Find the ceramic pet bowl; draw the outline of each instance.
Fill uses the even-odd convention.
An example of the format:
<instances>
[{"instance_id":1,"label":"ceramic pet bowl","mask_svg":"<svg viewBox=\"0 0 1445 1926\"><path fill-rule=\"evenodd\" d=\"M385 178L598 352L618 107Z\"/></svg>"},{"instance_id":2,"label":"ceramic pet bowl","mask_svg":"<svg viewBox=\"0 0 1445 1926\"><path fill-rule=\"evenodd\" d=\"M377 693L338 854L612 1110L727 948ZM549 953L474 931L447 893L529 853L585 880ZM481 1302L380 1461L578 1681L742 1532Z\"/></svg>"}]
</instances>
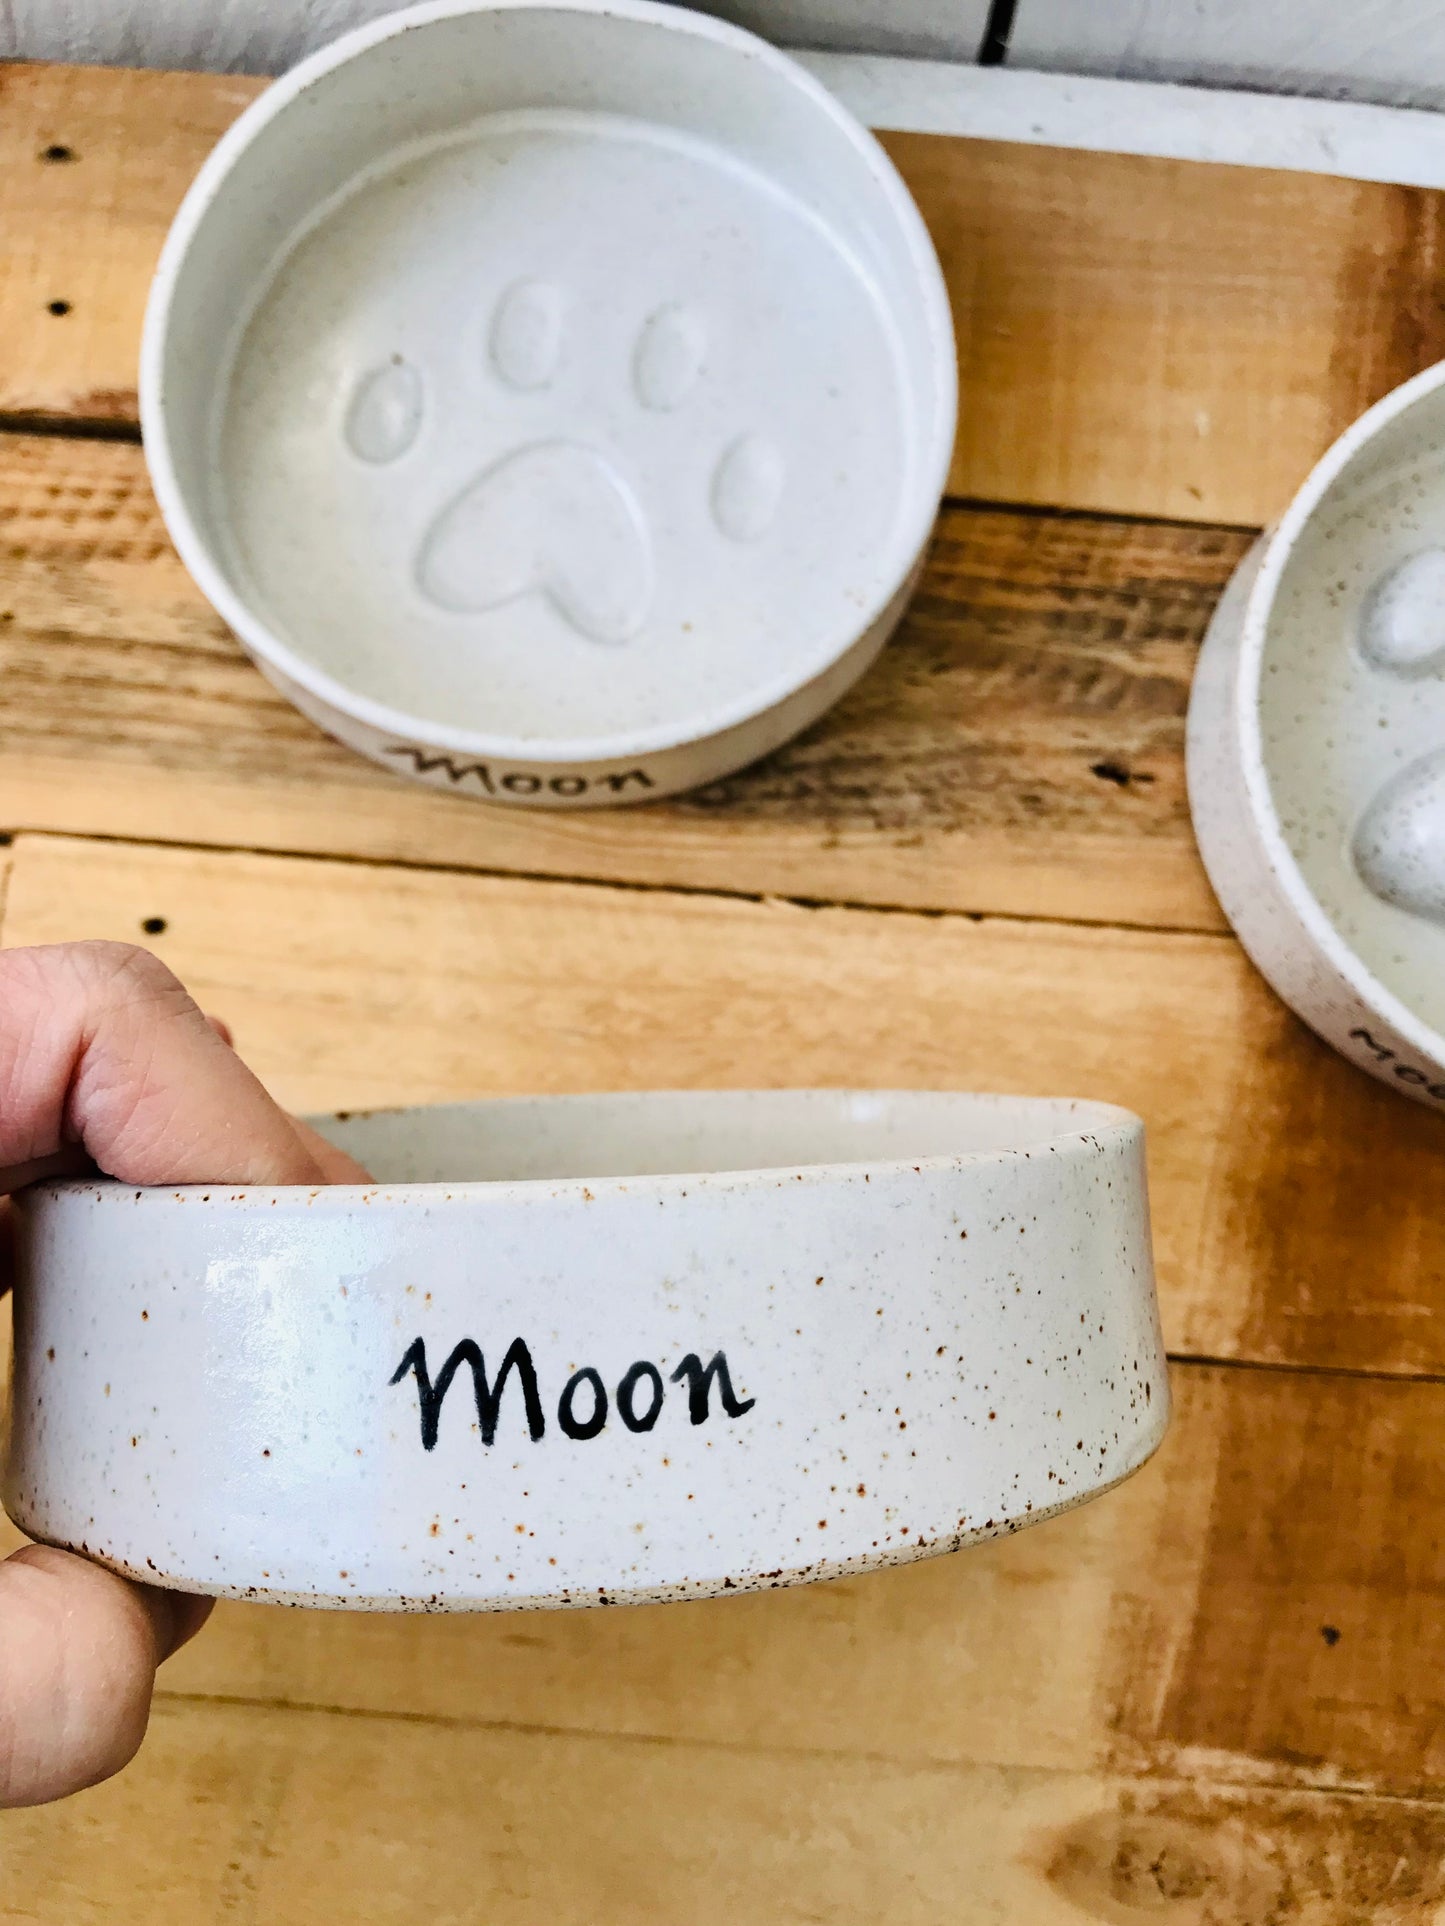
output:
<instances>
[{"instance_id":1,"label":"ceramic pet bowl","mask_svg":"<svg viewBox=\"0 0 1445 1926\"><path fill-rule=\"evenodd\" d=\"M791 1584L911 1560L1028 1524L1101 1491L1139 1467L1160 1441L1169 1408L1152 1273L1140 1122L1108 1105L945 1094L799 1093L552 1098L358 1116L322 1126L375 1173L375 1188L145 1190L86 1180L40 1185L17 1197L16 1351L5 1505L23 1529L146 1580L226 1596L373 1609L497 1609L683 1598Z\"/></svg>"},{"instance_id":2,"label":"ceramic pet bowl","mask_svg":"<svg viewBox=\"0 0 1445 1926\"><path fill-rule=\"evenodd\" d=\"M863 672L899 620L945 485L955 425L955 358L948 298L924 224L884 151L807 72L764 42L704 15L638 0L442 1L372 23L301 64L245 112L202 169L165 245L146 323L140 384L145 445L164 520L196 581L266 674L312 719L385 767L461 795L556 807L644 800L716 777L773 748L814 719Z\"/></svg>"},{"instance_id":3,"label":"ceramic pet bowl","mask_svg":"<svg viewBox=\"0 0 1445 1926\"><path fill-rule=\"evenodd\" d=\"M1217 608L1201 656L1188 716L1189 800L1201 851L1220 903L1256 964L1282 997L1328 1042L1395 1089L1429 1104L1445 1105L1445 366L1405 384L1370 410L1323 457L1277 527L1246 558Z\"/></svg>"}]
</instances>

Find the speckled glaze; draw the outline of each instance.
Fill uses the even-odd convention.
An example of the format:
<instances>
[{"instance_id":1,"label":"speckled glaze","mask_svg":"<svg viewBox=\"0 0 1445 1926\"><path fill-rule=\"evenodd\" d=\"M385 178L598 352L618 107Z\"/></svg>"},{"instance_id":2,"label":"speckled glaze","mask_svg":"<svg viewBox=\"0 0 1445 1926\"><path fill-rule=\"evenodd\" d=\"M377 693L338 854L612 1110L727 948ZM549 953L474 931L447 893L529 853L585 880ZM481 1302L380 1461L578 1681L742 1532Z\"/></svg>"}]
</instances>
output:
<instances>
[{"instance_id":1,"label":"speckled glaze","mask_svg":"<svg viewBox=\"0 0 1445 1926\"><path fill-rule=\"evenodd\" d=\"M933 1093L638 1094L509 1101L325 1120L322 1127L375 1173L375 1188L164 1191L76 1181L39 1186L19 1196L15 1371L5 1504L24 1530L156 1583L220 1595L361 1609L482 1610L677 1599L800 1583L937 1554L1048 1517L1131 1474L1160 1442L1170 1402L1153 1283L1141 1123L1102 1104Z\"/></svg>"},{"instance_id":2,"label":"speckled glaze","mask_svg":"<svg viewBox=\"0 0 1445 1926\"><path fill-rule=\"evenodd\" d=\"M1434 1107L1445 1104L1445 788L1430 780L1445 741L1445 555L1436 555L1445 537L1445 368L1437 366L1382 399L1325 454L1286 513L1241 563L1210 623L1196 674L1188 718L1188 788L1199 849L1221 905L1255 964L1285 1001L1327 1042L1395 1090ZM1414 608L1399 597L1414 577Z\"/></svg>"},{"instance_id":3,"label":"speckled glaze","mask_svg":"<svg viewBox=\"0 0 1445 1926\"><path fill-rule=\"evenodd\" d=\"M392 771L462 797L551 809L639 802L726 774L803 729L864 672L900 618L937 510L954 442L956 367L949 298L923 221L883 149L803 68L759 39L700 12L634 0L435 0L367 25L300 64L242 115L203 169L180 211L159 264L143 341L140 392L146 454L166 526L198 584L269 678L312 720Z\"/></svg>"}]
</instances>

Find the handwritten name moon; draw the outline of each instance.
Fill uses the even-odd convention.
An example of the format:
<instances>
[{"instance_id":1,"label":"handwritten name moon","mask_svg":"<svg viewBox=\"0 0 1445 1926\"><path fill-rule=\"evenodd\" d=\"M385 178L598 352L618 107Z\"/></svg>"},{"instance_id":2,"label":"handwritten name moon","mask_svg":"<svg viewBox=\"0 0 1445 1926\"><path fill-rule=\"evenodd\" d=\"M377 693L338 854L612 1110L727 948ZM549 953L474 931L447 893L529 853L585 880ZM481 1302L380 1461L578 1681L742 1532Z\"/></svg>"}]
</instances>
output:
<instances>
[{"instance_id":1,"label":"handwritten name moon","mask_svg":"<svg viewBox=\"0 0 1445 1926\"><path fill-rule=\"evenodd\" d=\"M547 1419L536 1369L529 1347L521 1337L513 1339L493 1377L488 1372L484 1355L476 1341L467 1337L457 1343L433 1378L424 1339L419 1336L409 1346L388 1382L395 1387L410 1375L415 1377L421 1445L428 1452L437 1446L444 1403L463 1366L469 1372L481 1444L490 1447L496 1439L504 1394L514 1381L528 1436L537 1443L546 1435ZM613 1410L630 1433L650 1433L661 1415L667 1394L663 1373L652 1361L640 1360L629 1368L610 1395L601 1374L591 1365L575 1370L561 1391L556 1408L556 1424L565 1437L584 1442L602 1433ZM715 1391L718 1408L731 1420L750 1412L757 1400L736 1397L725 1353L718 1350L705 1365L697 1353L688 1353L670 1374L671 1384L686 1384L689 1422L694 1427L710 1419Z\"/></svg>"}]
</instances>

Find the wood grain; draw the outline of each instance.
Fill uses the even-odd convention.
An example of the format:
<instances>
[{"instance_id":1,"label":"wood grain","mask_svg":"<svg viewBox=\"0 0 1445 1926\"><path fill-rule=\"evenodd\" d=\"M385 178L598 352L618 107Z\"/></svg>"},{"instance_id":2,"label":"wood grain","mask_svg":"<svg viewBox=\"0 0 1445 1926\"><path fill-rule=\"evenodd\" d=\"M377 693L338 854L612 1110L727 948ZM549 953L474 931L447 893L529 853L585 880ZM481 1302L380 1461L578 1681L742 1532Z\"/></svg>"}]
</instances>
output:
<instances>
[{"instance_id":1,"label":"wood grain","mask_svg":"<svg viewBox=\"0 0 1445 1926\"><path fill-rule=\"evenodd\" d=\"M903 630L862 684L811 732L767 761L698 795L645 808L548 816L443 797L375 769L307 724L248 664L180 567L160 525L138 449L113 443L0 434L0 827L65 830L838 900L1210 929L1224 926L1194 851L1183 787L1183 718L1195 650L1215 597L1246 543L1238 532L953 507L943 514L927 574Z\"/></svg>"},{"instance_id":2,"label":"wood grain","mask_svg":"<svg viewBox=\"0 0 1445 1926\"><path fill-rule=\"evenodd\" d=\"M241 1050L293 1107L356 1107L528 1090L836 1084L1064 1092L1122 1102L1148 1121L1158 1257L1168 1339L1176 1354L1407 1372L1445 1369L1445 1344L1433 1309L1445 1284L1434 1206L1441 1123L1337 1058L1283 1010L1229 939L998 920L820 909L713 896L494 879L401 868L21 836L16 842L3 936L10 945L97 935L152 943L207 1005L233 1024ZM159 916L165 933L143 939L142 924Z\"/></svg>"},{"instance_id":3,"label":"wood grain","mask_svg":"<svg viewBox=\"0 0 1445 1926\"><path fill-rule=\"evenodd\" d=\"M1010 1544L865 1581L688 1611L422 1624L233 1611L167 1674L167 1690L635 1736L875 1752L890 1759L1364 1785L1397 1793L1445 1792L1441 1539L1431 1526L1445 1499L1445 1386L1357 1373L1440 1371L1430 1199L1439 1123L1349 1070L1279 1012L1226 940L837 910L25 836L13 846L5 941L136 936L146 917L167 920L156 942L283 1096L297 1105L402 1101L518 1088L860 1081L1080 1090L1133 1104L1148 1117L1162 1284L1172 1346L1267 1363L1348 1365L1349 1375L1185 1365L1176 1371L1181 1414L1160 1459L1118 1494ZM1281 1186L1295 1200L1285 1253L1259 1234ZM1331 1118L1329 1136L1276 1101L1282 1088ZM1353 1232L1334 1198L1376 1199Z\"/></svg>"},{"instance_id":4,"label":"wood grain","mask_svg":"<svg viewBox=\"0 0 1445 1926\"><path fill-rule=\"evenodd\" d=\"M273 1709L164 1706L144 1758L126 1777L57 1808L4 1816L7 1883L0 1919L40 1926L227 1920L294 1926L341 1919L377 1926L484 1921L490 1926L728 1926L739 1920L778 1926L936 1926L940 1920L1085 1926L1145 1917L1167 1926L1320 1926L1369 1919L1377 1926L1419 1926L1445 1893L1440 1870L1445 1818L1428 1804L1160 1783L1142 1788L1103 1777L986 1769L911 1769L880 1762L451 1728Z\"/></svg>"},{"instance_id":5,"label":"wood grain","mask_svg":"<svg viewBox=\"0 0 1445 1926\"><path fill-rule=\"evenodd\" d=\"M0 412L115 427L136 422L136 366L144 302L159 247L184 190L209 148L260 88L256 82L214 76L110 71L94 67L0 66L0 276ZM49 311L55 301L66 305L61 315Z\"/></svg>"},{"instance_id":6,"label":"wood grain","mask_svg":"<svg viewBox=\"0 0 1445 1926\"><path fill-rule=\"evenodd\" d=\"M1117 1493L1019 1538L867 1580L694 1607L471 1620L348 1619L231 1606L163 1675L154 1740L131 1775L54 1810L0 1816L0 1921L513 1922L622 1926L716 1921L1221 1926L1415 1926L1445 1909L1444 1344L1439 1332L1438 1121L1349 1069L1279 1007L1220 928L1189 839L1180 761L1183 705L1201 627L1248 534L1281 500L1322 442L1379 390L1445 349L1436 295L1441 197L1337 181L899 136L892 143L938 234L959 311L966 408L954 486L976 496L1181 516L1177 523L953 505L900 640L835 715L769 763L696 798L638 811L547 819L468 806L392 781L320 736L268 690L199 600L166 542L131 442L0 434L0 832L0 938L150 937L293 1105L358 1105L530 1089L864 1082L1072 1092L1116 1099L1144 1113L1178 1418L1159 1458ZM132 434L135 333L150 262L183 183L249 88L204 78L0 71L0 413Z\"/></svg>"},{"instance_id":7,"label":"wood grain","mask_svg":"<svg viewBox=\"0 0 1445 1926\"><path fill-rule=\"evenodd\" d=\"M797 1808L771 1839L731 1789L791 1779L805 1801L837 1802L843 1784L870 1785L928 1862L955 1836L922 1789L943 1780L973 1842L967 1920L1056 1915L989 1912L980 1897L1030 1867L1066 1919L1126 1920L1147 1895L1145 1864L1130 1864L1148 1836L1170 1848L1175 1881L1152 1897L1162 1917L1181 1921L1426 1919L1409 1907L1438 1899L1445 1813L1420 1809L1399 1834L1400 1803L1444 1793L1439 1536L1428 1528L1445 1498L1441 1385L1183 1365L1175 1426L1158 1459L1121 1490L1022 1536L902 1570L784 1594L612 1612L444 1619L326 1616L230 1605L163 1675L157 1731L139 1768L120 1786L59 1814L0 1820L7 1871L49 1851L54 1867L25 1884L27 1904L112 1887L83 1846L109 1809L159 1856L173 1894L237 1857L254 1867L365 1829L382 1795L348 1798L360 1747L392 1746L392 1826L413 1829L419 1856L437 1850L433 1831L476 1822L479 1783L514 1783L535 1828L550 1805L531 1782L543 1759L567 1786L570 1760L591 1756L624 1797L654 1810L656 1768L711 1814L717 1848L754 1870L796 1838ZM265 1705L297 1708L266 1728L282 1784L249 1784L236 1735ZM629 1826L608 1812L609 1828L587 1849L595 1878L620 1876L650 1832L640 1811ZM389 1921L412 1899L405 1867L389 1867L354 1917ZM1020 1827L1020 1788L1074 1787L1079 1803ZM888 1877L896 1864L885 1836L850 1830L862 1877ZM194 1731L214 1764L208 1776L175 1775L175 1731ZM1252 1878L1272 1865L1281 1885L1229 1887L1241 1824L1250 1833ZM1293 1795L1347 1788L1361 1830L1324 1825L1328 1807ZM534 1833L518 1852L517 1872L535 1880L556 1848ZM258 1857L200 1844L259 1832L270 1842ZM816 1894L817 1918L852 1920L841 1894ZM299 1800L306 1818L277 1834L274 1811ZM87 1811L79 1852L60 1844ZM1371 1848L1395 1839L1405 1864ZM275 1918L276 1894L249 1918ZM705 1885L693 1863L675 1874Z\"/></svg>"},{"instance_id":8,"label":"wood grain","mask_svg":"<svg viewBox=\"0 0 1445 1926\"><path fill-rule=\"evenodd\" d=\"M795 1592L698 1606L480 1619L323 1618L231 1605L163 1675L168 1694L263 1699L499 1725L875 1756L905 1762L1144 1774L1445 1796L1445 1635L1438 1606L1445 1570L1436 1523L1445 1509L1445 1391L1439 1384L1177 1364L1175 1421L1162 1452L1126 1487L1019 1537L896 1571Z\"/></svg>"},{"instance_id":9,"label":"wood grain","mask_svg":"<svg viewBox=\"0 0 1445 1926\"><path fill-rule=\"evenodd\" d=\"M886 141L927 217L949 280L958 327L962 407L952 486L977 497L1255 525L1277 517L1319 454L1372 400L1445 353L1445 316L1435 296L1445 196L1435 191L1261 169L893 134Z\"/></svg>"},{"instance_id":10,"label":"wood grain","mask_svg":"<svg viewBox=\"0 0 1445 1926\"><path fill-rule=\"evenodd\" d=\"M1378 394L1445 353L1445 319L1436 300L1443 198L1439 192L1264 170L889 132L884 137L934 232L954 300L964 400L951 488L960 496L1250 525L1275 516L1326 444ZM8 237L0 300L0 415L60 422L133 423L137 337L147 281L170 217L209 146L261 84L232 78L25 66L5 69L0 127L0 220ZM78 158L56 164L41 157L57 144ZM70 303L63 317L47 313L56 298Z\"/></svg>"}]
</instances>

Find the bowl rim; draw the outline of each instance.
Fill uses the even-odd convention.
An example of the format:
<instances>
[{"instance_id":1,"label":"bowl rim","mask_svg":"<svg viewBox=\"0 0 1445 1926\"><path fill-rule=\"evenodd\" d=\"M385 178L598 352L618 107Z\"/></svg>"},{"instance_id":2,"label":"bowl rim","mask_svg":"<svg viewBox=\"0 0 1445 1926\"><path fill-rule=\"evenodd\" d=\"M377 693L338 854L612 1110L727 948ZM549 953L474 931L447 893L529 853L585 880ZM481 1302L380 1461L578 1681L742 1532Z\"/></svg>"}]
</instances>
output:
<instances>
[{"instance_id":1,"label":"bowl rim","mask_svg":"<svg viewBox=\"0 0 1445 1926\"><path fill-rule=\"evenodd\" d=\"M593 1201L640 1193L678 1198L692 1191L747 1193L859 1181L977 1169L997 1169L1125 1145L1142 1136L1144 1121L1125 1107L1094 1099L946 1090L819 1087L766 1090L645 1090L488 1098L438 1105L368 1107L310 1115L304 1120L314 1128L338 1121L484 1111L499 1115L537 1109L598 1108L600 1122L659 1099L670 1106L708 1108L712 1099L763 1101L939 1100L940 1109L954 1099L962 1110L994 1109L1019 1112L1022 1141L993 1148L751 1165L739 1168L511 1178L288 1185L207 1183L143 1186L102 1175L51 1179L33 1186L30 1194L114 1204L124 1200L206 1206L215 1211L280 1202L339 1207L466 1205L504 1206ZM1036 1112L1039 1134L1022 1134Z\"/></svg>"},{"instance_id":2,"label":"bowl rim","mask_svg":"<svg viewBox=\"0 0 1445 1926\"><path fill-rule=\"evenodd\" d=\"M1445 386L1445 364L1442 360L1388 392L1345 430L1316 462L1279 521L1265 534L1258 567L1241 615L1239 653L1229 698L1249 812L1279 886L1308 938L1360 1000L1375 1010L1409 1045L1437 1063L1445 1063L1445 1034L1435 1030L1376 975L1338 930L1309 883L1281 827L1264 749L1260 699L1265 653L1272 634L1272 619L1281 582L1300 538L1331 487L1382 429Z\"/></svg>"},{"instance_id":3,"label":"bowl rim","mask_svg":"<svg viewBox=\"0 0 1445 1926\"><path fill-rule=\"evenodd\" d=\"M423 0L422 4L368 22L314 52L272 83L247 107L210 152L181 203L161 250L143 321L138 390L142 439L154 491L165 525L183 562L205 596L251 654L330 709L377 731L453 753L540 764L591 765L700 744L768 715L827 674L870 636L909 581L944 499L957 431L958 388L956 344L948 290L931 236L902 177L880 142L815 76L783 50L730 22L655 0ZM916 298L925 310L936 428L931 456L924 434L915 486L918 506L891 541L888 579L848 623L844 640L833 633L802 667L723 707L708 717L593 737L528 737L465 729L410 714L349 688L279 636L236 590L205 539L179 480L170 442L164 364L172 305L186 255L235 163L295 101L332 72L387 41L459 16L514 12L591 14L653 26L746 54L785 79L808 108L828 120L868 167L906 244Z\"/></svg>"}]
</instances>

